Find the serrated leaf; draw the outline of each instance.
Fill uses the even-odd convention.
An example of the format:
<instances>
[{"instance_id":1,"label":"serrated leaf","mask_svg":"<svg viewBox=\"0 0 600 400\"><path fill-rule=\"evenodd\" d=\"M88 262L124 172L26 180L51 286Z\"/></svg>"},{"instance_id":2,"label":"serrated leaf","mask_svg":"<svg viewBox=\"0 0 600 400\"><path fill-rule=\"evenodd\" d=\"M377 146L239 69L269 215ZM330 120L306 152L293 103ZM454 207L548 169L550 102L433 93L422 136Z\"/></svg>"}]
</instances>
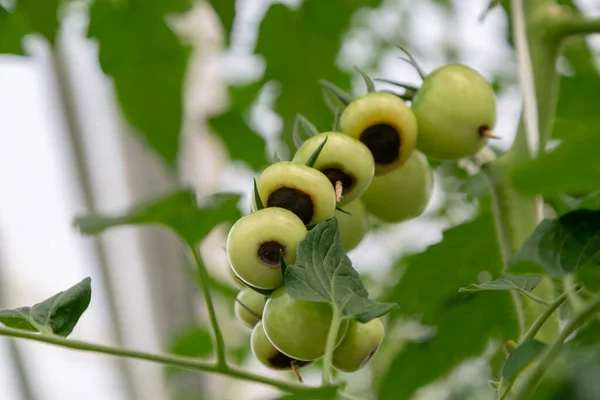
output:
<instances>
[{"instance_id":1,"label":"serrated leaf","mask_svg":"<svg viewBox=\"0 0 600 400\"><path fill-rule=\"evenodd\" d=\"M530 339L522 343L514 350L510 354L504 364L502 370L502 378L509 382L513 379L525 368L532 362L544 351L547 346L546 344L536 340Z\"/></svg>"},{"instance_id":2,"label":"serrated leaf","mask_svg":"<svg viewBox=\"0 0 600 400\"><path fill-rule=\"evenodd\" d=\"M317 302L328 302L334 304L339 310L343 318L352 318L364 323L374 318L384 315L397 305L389 303L381 303L368 298L368 293L357 271L353 268L350 260L346 255L339 237L339 228L336 220L332 219L317 224L298 245L296 263L288 266L285 273L284 280L287 292L293 299Z\"/></svg>"},{"instance_id":3,"label":"serrated leaf","mask_svg":"<svg viewBox=\"0 0 600 400\"><path fill-rule=\"evenodd\" d=\"M32 331L37 331L47 334L55 334L61 336L66 337L70 334L89 305L91 298L91 278L86 278L72 287L53 296L46 300L31 307L23 307L13 310L0 310L0 322L10 327Z\"/></svg>"},{"instance_id":4,"label":"serrated leaf","mask_svg":"<svg viewBox=\"0 0 600 400\"><path fill-rule=\"evenodd\" d=\"M495 280L488 282L477 284L472 284L459 290L461 292L467 292L487 290L491 291L498 290L521 290L529 292L531 291L542 281L543 277L538 275L525 275L521 276L503 276Z\"/></svg>"},{"instance_id":5,"label":"serrated leaf","mask_svg":"<svg viewBox=\"0 0 600 400\"><path fill-rule=\"evenodd\" d=\"M258 171L268 164L266 153L266 141L248 125L247 115L262 86L258 83L245 86L233 86L229 88L230 100L231 106L227 111L219 115L211 117L208 121L211 127L226 146L229 155L232 160L240 160L246 162L253 170Z\"/></svg>"},{"instance_id":6,"label":"serrated leaf","mask_svg":"<svg viewBox=\"0 0 600 400\"><path fill-rule=\"evenodd\" d=\"M279 3L271 5L260 25L255 53L265 57L266 65L263 82L276 81L280 84L281 92L275 103L275 111L279 113L283 120L282 139L291 151L293 147L292 134L293 121L297 112L302 112L318 127L331 126L331 115L323 104L321 96L321 89L318 84L319 79L326 79L341 87L350 87L350 77L337 66L337 56L346 33L351 25L352 17L357 10L367 7L377 7L382 0L306 0L293 10L287 5Z\"/></svg>"},{"instance_id":7,"label":"serrated leaf","mask_svg":"<svg viewBox=\"0 0 600 400\"><path fill-rule=\"evenodd\" d=\"M183 87L190 47L183 45L181 41L166 23L165 12L178 11L185 5L180 2L163 2L159 0L116 2L103 0L94 2L90 9L90 18L88 37L96 39L99 45L99 60L103 71L113 79L117 97L124 115L149 146L155 150L171 167L175 166L179 147L183 115Z\"/></svg>"},{"instance_id":8,"label":"serrated leaf","mask_svg":"<svg viewBox=\"0 0 600 400\"><path fill-rule=\"evenodd\" d=\"M242 217L236 205L240 198L240 194L220 193L207 197L203 202L202 206L198 207L193 190L183 189L167 195L156 200L141 204L122 214L113 216L96 214L76 218L75 224L83 234L90 235L99 234L108 229L124 225L136 225L155 224L164 226L173 230L186 242L192 246L196 245L218 225L224 222L233 222Z\"/></svg>"},{"instance_id":9,"label":"serrated leaf","mask_svg":"<svg viewBox=\"0 0 600 400\"><path fill-rule=\"evenodd\" d=\"M589 268L595 268L600 275L600 211L578 210L561 216L555 219L547 219L541 222L530 237L515 256L509 260L509 272L520 269L512 267L517 266L522 262L534 263L540 266L551 276L559 278L572 273L585 265Z\"/></svg>"},{"instance_id":10,"label":"serrated leaf","mask_svg":"<svg viewBox=\"0 0 600 400\"><path fill-rule=\"evenodd\" d=\"M484 270L495 278L500 276L503 266L494 228L494 218L490 208L491 202L489 195L481 198L479 215L471 221L446 230L441 241L419 254L410 256L400 261L398 267L406 268L391 294L386 300L399 303L401 307L398 312L391 314L391 318L419 318L421 324L432 328L435 334L423 343L410 342L406 344L392 360L386 375L381 378L379 395L381 399L410 400L418 389L446 375L467 359L482 354L492 339L502 342L509 339L518 340L519 330L517 314L509 292L492 292L458 293L459 289L473 283Z\"/></svg>"}]
</instances>

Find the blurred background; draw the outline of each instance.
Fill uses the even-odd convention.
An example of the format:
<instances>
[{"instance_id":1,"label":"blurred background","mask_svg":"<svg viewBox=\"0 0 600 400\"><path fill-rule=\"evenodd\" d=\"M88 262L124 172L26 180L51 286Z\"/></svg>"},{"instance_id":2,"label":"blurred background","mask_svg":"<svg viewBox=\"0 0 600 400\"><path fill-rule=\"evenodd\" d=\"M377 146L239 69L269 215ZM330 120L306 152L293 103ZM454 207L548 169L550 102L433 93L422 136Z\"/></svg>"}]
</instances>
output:
<instances>
[{"instance_id":1,"label":"blurred background","mask_svg":"<svg viewBox=\"0 0 600 400\"><path fill-rule=\"evenodd\" d=\"M3 40L9 28L5 14L0 17L0 60L0 309L35 304L91 275L93 287L92 303L70 338L143 350L207 356L210 349L210 335L198 286L187 272L188 255L173 235L154 227L117 228L95 238L81 236L71 224L75 216L93 212L118 213L137 203L155 198L179 186L191 186L200 197L220 191L241 192L240 211L248 212L253 178L277 152L283 159L291 155L291 125L296 112L304 114L323 131L331 128L332 116L321 99L317 79L327 79L357 95L366 90L353 65L357 65L373 76L421 84L414 68L400 60L396 43L407 46L427 72L449 61L470 64L493 82L498 94L497 148L507 148L513 139L521 105L513 48L507 37L509 25L503 8L494 8L482 22L478 19L487 6L486 0L301 0L275 4L268 0L196 0L186 12L183 1L131 0L133 12L107 13L106 1L48 1L59 6L38 9L47 22L17 45ZM0 338L0 400L61 400L266 399L275 394L271 389L211 375L168 370L158 365L70 351L41 344ZM420 251L441 239L441 231L468 218L475 204L467 197L448 190L458 184L450 175L437 174L435 194L424 216L402 224L375 227L363 243L349 254L375 297L398 278L396 268L403 256ZM236 290L230 278L223 249L228 226L221 226L202 242L202 254L214 278L219 316L232 357L241 365L277 377L249 356L249 331L237 323L232 312ZM485 364L474 358L414 396L421 399L492 398ZM389 333L389 348L376 356L373 365L353 375L351 386L358 392L369 390L411 332L409 321ZM580 0L575 3L591 15L600 12L600 1ZM317 368L304 372L305 382L318 381ZM16 2L0 0L6 10L14 10ZM600 41L588 40L589 47L598 52ZM560 60L562 73L569 73L569 62Z\"/></svg>"}]
</instances>

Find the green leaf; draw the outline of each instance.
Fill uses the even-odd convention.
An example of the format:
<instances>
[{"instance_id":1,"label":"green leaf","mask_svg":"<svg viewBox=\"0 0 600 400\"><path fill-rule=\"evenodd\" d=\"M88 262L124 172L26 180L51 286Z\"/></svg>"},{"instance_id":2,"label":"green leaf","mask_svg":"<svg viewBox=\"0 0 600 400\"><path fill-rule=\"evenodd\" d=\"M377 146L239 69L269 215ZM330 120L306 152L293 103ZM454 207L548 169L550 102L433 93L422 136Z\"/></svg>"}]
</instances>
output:
<instances>
[{"instance_id":1,"label":"green leaf","mask_svg":"<svg viewBox=\"0 0 600 400\"><path fill-rule=\"evenodd\" d=\"M225 35L225 40L226 44L230 44L230 37L234 22L235 16L235 12L236 0L208 0L219 17L223 26Z\"/></svg>"},{"instance_id":2,"label":"green leaf","mask_svg":"<svg viewBox=\"0 0 600 400\"><path fill-rule=\"evenodd\" d=\"M245 161L253 170L258 171L268 164L268 160L266 154L266 141L252 129L250 127L247 122L247 115L253 102L256 98L261 87L259 84L251 84L251 85L238 87L234 86L229 88L231 106L227 111L217 116L211 117L208 122L211 127L226 146L231 159Z\"/></svg>"},{"instance_id":3,"label":"green leaf","mask_svg":"<svg viewBox=\"0 0 600 400\"><path fill-rule=\"evenodd\" d=\"M330 386L326 387L322 387L308 393L299 393L286 395L278 397L273 400L335 400L337 395L338 388L335 386Z\"/></svg>"},{"instance_id":4,"label":"green leaf","mask_svg":"<svg viewBox=\"0 0 600 400\"><path fill-rule=\"evenodd\" d=\"M313 168L316 163L318 158L328 139L327 135L324 140L322 142L315 150L311 155L307 161L306 165Z\"/></svg>"},{"instance_id":5,"label":"green leaf","mask_svg":"<svg viewBox=\"0 0 600 400\"><path fill-rule=\"evenodd\" d=\"M358 71L362 78L365 83L366 87L368 93L375 92L376 90L375 85L372 78L363 70L357 66L354 68Z\"/></svg>"},{"instance_id":6,"label":"green leaf","mask_svg":"<svg viewBox=\"0 0 600 400\"><path fill-rule=\"evenodd\" d=\"M392 360L388 371L380 383L379 398L391 398L399 400L410 399L419 388L446 375L468 358L482 354L492 338L501 342L518 339L519 332L517 315L509 293L500 291L492 292L484 291L469 293L458 293L459 289L477 280L478 276L484 271L495 277L500 277L503 266L496 238L493 215L490 209L491 199L487 196L482 198L479 215L473 220L444 231L442 242L431 246L422 253L402 259L398 267L406 267L398 283L387 300L401 304L399 312L392 314L392 319L402 317L420 317L421 324L432 327L435 331L434 336L422 343L407 343Z\"/></svg>"},{"instance_id":7,"label":"green leaf","mask_svg":"<svg viewBox=\"0 0 600 400\"><path fill-rule=\"evenodd\" d=\"M525 275L521 276L503 276L495 280L488 282L477 284L472 284L459 290L459 292L465 292L482 291L486 290L490 291L501 290L520 290L530 292L542 281L543 277L538 275Z\"/></svg>"},{"instance_id":8,"label":"green leaf","mask_svg":"<svg viewBox=\"0 0 600 400\"><path fill-rule=\"evenodd\" d=\"M176 337L171 346L172 353L180 356L200 358L209 357L212 353L213 347L213 343L211 335L205 327L190 327Z\"/></svg>"},{"instance_id":9,"label":"green leaf","mask_svg":"<svg viewBox=\"0 0 600 400\"><path fill-rule=\"evenodd\" d=\"M551 276L559 278L574 272L585 265L596 270L596 274L600 274L600 211L578 210L561 216L555 219L547 219L541 222L519 251L509 262L509 271L518 272L518 268L512 268L513 265L517 265L521 262L535 263L542 267ZM586 271L587 275L592 271Z\"/></svg>"},{"instance_id":10,"label":"green leaf","mask_svg":"<svg viewBox=\"0 0 600 400\"><path fill-rule=\"evenodd\" d=\"M0 321L7 326L18 329L40 332L44 334L55 334L60 336L67 337L72 331L82 315L88 307L91 299L91 278L86 278L74 286L53 296L46 300L31 307L23 307L12 310L0 310Z\"/></svg>"},{"instance_id":11,"label":"green leaf","mask_svg":"<svg viewBox=\"0 0 600 400\"><path fill-rule=\"evenodd\" d=\"M557 120L572 121L587 127L591 127L598 120L597 97L600 92L600 80L597 76L593 78L589 77L577 76L574 77L562 76L560 84L560 93L556 113ZM566 139L570 133L564 129L558 129L555 127L553 133L553 138L558 139ZM596 134L600 131L596 130Z\"/></svg>"},{"instance_id":12,"label":"green leaf","mask_svg":"<svg viewBox=\"0 0 600 400\"><path fill-rule=\"evenodd\" d=\"M332 219L317 224L298 245L296 263L287 267L284 278L285 286L290 297L299 300L318 302L328 302L334 304L340 311L343 318L352 318L364 323L374 318L384 315L397 305L389 303L381 303L368 298L368 293L358 273L352 266L350 259L346 256L339 237L339 228L336 220Z\"/></svg>"},{"instance_id":13,"label":"green leaf","mask_svg":"<svg viewBox=\"0 0 600 400\"><path fill-rule=\"evenodd\" d=\"M22 15L10 12L0 5L0 54L4 54L25 55L22 46L22 39L28 32L27 24Z\"/></svg>"},{"instance_id":14,"label":"green leaf","mask_svg":"<svg viewBox=\"0 0 600 400\"><path fill-rule=\"evenodd\" d=\"M59 0L45 0L41 1L37 0L18 0L15 10L15 14L21 14L28 24L30 32L35 32L42 35L52 44L54 44L59 24L58 15Z\"/></svg>"},{"instance_id":15,"label":"green leaf","mask_svg":"<svg viewBox=\"0 0 600 400\"><path fill-rule=\"evenodd\" d=\"M573 122L557 121L554 127L554 136L561 136L566 138L556 148L534 160L526 161L515 168L513 175L514 184L521 192L549 196L572 192L589 192L600 189L600 157L598 157L597 150L600 146L600 120L597 119L587 127Z\"/></svg>"},{"instance_id":16,"label":"green leaf","mask_svg":"<svg viewBox=\"0 0 600 400\"><path fill-rule=\"evenodd\" d=\"M295 11L280 3L271 6L260 26L257 46L255 52L265 58L266 66L263 81L279 81L281 93L276 102L275 109L283 118L283 140L290 150L293 148L292 129L295 116L298 112L302 112L317 126L331 126L331 115L323 104L321 96L321 89L318 84L319 79L326 79L341 87L350 87L350 77L336 66L336 61L344 35L350 26L353 14L360 8L378 6L382 0L305 0Z\"/></svg>"},{"instance_id":17,"label":"green leaf","mask_svg":"<svg viewBox=\"0 0 600 400\"><path fill-rule=\"evenodd\" d=\"M113 79L117 97L126 118L152 148L171 166L175 165L179 147L183 115L183 85L190 48L184 45L166 23L164 13L170 11L179 11L186 2L163 2L159 0L117 2L105 0L98 0L93 3L90 10L90 22L87 36L96 39L99 45L99 60L103 71Z\"/></svg>"},{"instance_id":18,"label":"green leaf","mask_svg":"<svg viewBox=\"0 0 600 400\"><path fill-rule=\"evenodd\" d=\"M156 200L141 204L120 215L112 216L96 214L76 218L75 224L83 234L90 235L99 234L110 228L125 225L134 225L155 224L164 226L173 230L187 243L191 246L195 246L218 225L225 222L233 222L241 217L237 204L241 195L229 193L219 193L205 198L202 207L198 207L193 190L185 189L167 195Z\"/></svg>"},{"instance_id":19,"label":"green leaf","mask_svg":"<svg viewBox=\"0 0 600 400\"><path fill-rule=\"evenodd\" d=\"M547 346L546 344L536 340L529 339L522 343L514 350L510 354L504 364L502 370L502 378L509 382L513 379L542 353Z\"/></svg>"}]
</instances>

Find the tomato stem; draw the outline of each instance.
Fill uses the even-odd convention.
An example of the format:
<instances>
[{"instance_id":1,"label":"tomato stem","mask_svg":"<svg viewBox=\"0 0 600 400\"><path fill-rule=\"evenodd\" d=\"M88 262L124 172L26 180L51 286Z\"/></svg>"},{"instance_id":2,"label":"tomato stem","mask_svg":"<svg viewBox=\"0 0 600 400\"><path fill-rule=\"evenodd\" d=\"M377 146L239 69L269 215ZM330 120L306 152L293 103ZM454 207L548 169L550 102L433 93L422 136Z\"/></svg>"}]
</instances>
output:
<instances>
[{"instance_id":1,"label":"tomato stem","mask_svg":"<svg viewBox=\"0 0 600 400\"><path fill-rule=\"evenodd\" d=\"M333 355L336 345L338 333L342 320L339 311L335 305L331 305L333 311L331 323L326 342L324 361L323 369L322 374L322 381L323 385L327 385L331 384L331 374Z\"/></svg>"}]
</instances>

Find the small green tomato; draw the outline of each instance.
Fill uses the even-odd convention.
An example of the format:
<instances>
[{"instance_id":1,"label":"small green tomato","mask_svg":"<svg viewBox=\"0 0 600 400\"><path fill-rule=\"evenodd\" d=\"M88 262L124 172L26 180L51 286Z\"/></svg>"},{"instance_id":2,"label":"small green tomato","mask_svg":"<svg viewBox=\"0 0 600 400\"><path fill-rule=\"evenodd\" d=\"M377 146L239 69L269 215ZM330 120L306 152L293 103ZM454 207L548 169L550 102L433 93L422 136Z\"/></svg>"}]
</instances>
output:
<instances>
[{"instance_id":1,"label":"small green tomato","mask_svg":"<svg viewBox=\"0 0 600 400\"><path fill-rule=\"evenodd\" d=\"M249 286L267 290L271 290L280 287L283 283L283 279L280 264L280 252L283 252L283 257L287 264L294 264L298 244L306 235L307 231L303 222L293 213L285 209L276 207L270 207L247 215L238 220L230 230L227 240L227 253L230 265L238 277Z\"/></svg>"},{"instance_id":2,"label":"small green tomato","mask_svg":"<svg viewBox=\"0 0 600 400\"><path fill-rule=\"evenodd\" d=\"M387 174L375 177L371 185L361 198L364 205L368 212L384 222L395 223L412 219L421 215L428 205L433 189L433 173L426 157L418 151L414 151L406 163L402 167Z\"/></svg>"},{"instance_id":3,"label":"small green tomato","mask_svg":"<svg viewBox=\"0 0 600 400\"><path fill-rule=\"evenodd\" d=\"M343 247L347 252L357 247L369 231L369 222L367 213L365 207L359 199L345 206L344 210L351 214L349 215L338 210L335 213L335 217L338 222L340 237Z\"/></svg>"},{"instance_id":4,"label":"small green tomato","mask_svg":"<svg viewBox=\"0 0 600 400\"><path fill-rule=\"evenodd\" d=\"M480 73L465 65L459 64L449 64L436 69L425 78L422 86L418 91L412 103L412 109L417 119L419 134L417 148L431 158L446 160L455 160L475 154L486 144L489 137L495 137L492 132L496 121L496 103L494 91L490 84Z\"/></svg>"},{"instance_id":5,"label":"small green tomato","mask_svg":"<svg viewBox=\"0 0 600 400\"><path fill-rule=\"evenodd\" d=\"M336 194L328 178L321 172L316 169L297 163L282 161L273 164L266 168L259 176L256 181L259 195L264 207L278 207L286 209L294 213L307 225L317 223L333 217L336 205ZM257 209L256 204L253 204L253 210Z\"/></svg>"},{"instance_id":6,"label":"small green tomato","mask_svg":"<svg viewBox=\"0 0 600 400\"><path fill-rule=\"evenodd\" d=\"M251 335L251 349L254 356L260 363L269 368L275 370L289 370L295 367L299 368L313 363L311 361L303 361L294 359L287 356L276 349L266 336L262 322L258 322L254 328Z\"/></svg>"},{"instance_id":7,"label":"small green tomato","mask_svg":"<svg viewBox=\"0 0 600 400\"><path fill-rule=\"evenodd\" d=\"M379 318L377 318L363 324L354 320L350 321L346 335L344 339L341 343L334 351L332 363L333 367L340 371L347 372L354 372L364 367L377 351L382 343L385 334L383 324Z\"/></svg>"},{"instance_id":8,"label":"small green tomato","mask_svg":"<svg viewBox=\"0 0 600 400\"><path fill-rule=\"evenodd\" d=\"M416 145L418 132L416 118L412 111L401 98L393 94L384 92L371 92L352 101L345 109L340 118L340 131L364 143L371 152L375 162L375 175L379 175L401 167L408 158Z\"/></svg>"},{"instance_id":9,"label":"small green tomato","mask_svg":"<svg viewBox=\"0 0 600 400\"><path fill-rule=\"evenodd\" d=\"M234 312L239 321L251 328L253 327L261 320L266 302L266 296L255 291L249 288L244 288L237 295L234 305Z\"/></svg>"},{"instance_id":10,"label":"small green tomato","mask_svg":"<svg viewBox=\"0 0 600 400\"><path fill-rule=\"evenodd\" d=\"M327 337L332 318L332 308L331 304L304 301L292 299L287 293L284 286L276 290L267 301L263 316L263 324L265 332L271 343L281 352L292 358L307 361L316 360L324 355ZM345 320L341 325L338 334L338 345L344 337L349 323Z\"/></svg>"},{"instance_id":11,"label":"small green tomato","mask_svg":"<svg viewBox=\"0 0 600 400\"><path fill-rule=\"evenodd\" d=\"M323 142L327 137L327 141L317 158L314 168L326 175L334 188L339 181L342 186L342 195L338 204L342 206L350 203L360 196L370 184L374 174L374 161L371 152L364 144L345 134L336 132L326 132L312 137L305 141L295 154L293 162L305 164L314 152Z\"/></svg>"}]
</instances>

